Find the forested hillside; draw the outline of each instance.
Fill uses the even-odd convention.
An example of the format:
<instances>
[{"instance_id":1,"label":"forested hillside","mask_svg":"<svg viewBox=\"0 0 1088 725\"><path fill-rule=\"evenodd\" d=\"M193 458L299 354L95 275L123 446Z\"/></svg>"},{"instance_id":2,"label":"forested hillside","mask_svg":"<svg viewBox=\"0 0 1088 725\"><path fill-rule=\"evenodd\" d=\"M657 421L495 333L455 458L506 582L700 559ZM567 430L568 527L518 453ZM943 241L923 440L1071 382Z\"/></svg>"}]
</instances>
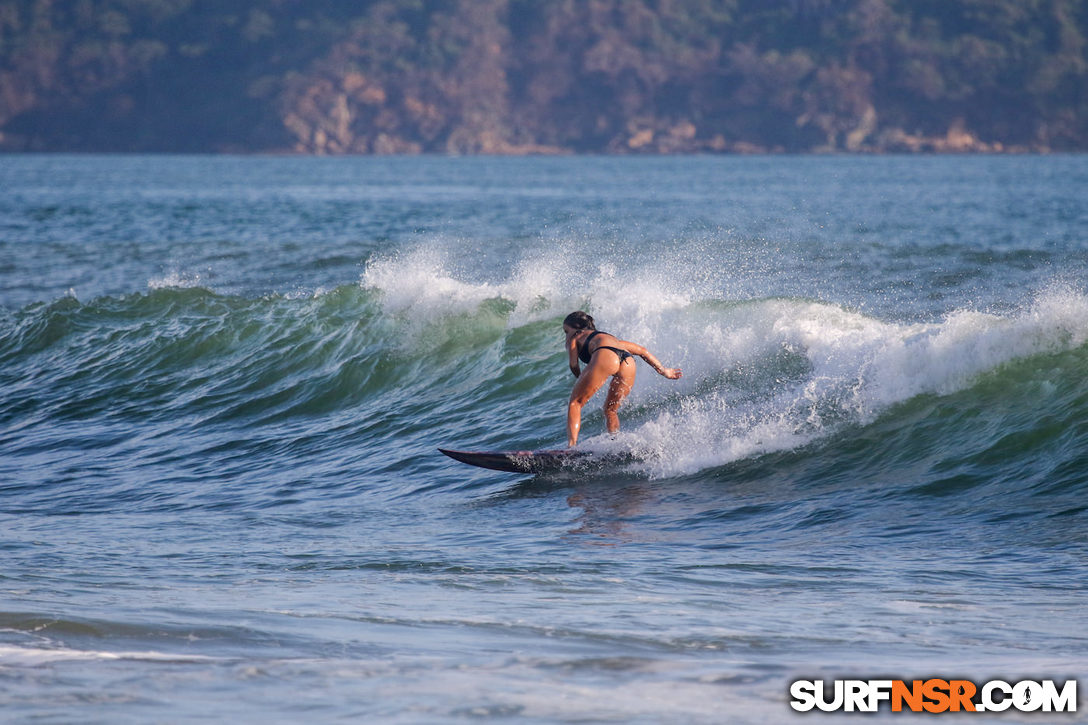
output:
<instances>
[{"instance_id":1,"label":"forested hillside","mask_svg":"<svg viewBox=\"0 0 1088 725\"><path fill-rule=\"evenodd\" d=\"M1088 0L0 0L0 150L209 151L340 153L464 153L854 151L1088 150Z\"/></svg>"}]
</instances>

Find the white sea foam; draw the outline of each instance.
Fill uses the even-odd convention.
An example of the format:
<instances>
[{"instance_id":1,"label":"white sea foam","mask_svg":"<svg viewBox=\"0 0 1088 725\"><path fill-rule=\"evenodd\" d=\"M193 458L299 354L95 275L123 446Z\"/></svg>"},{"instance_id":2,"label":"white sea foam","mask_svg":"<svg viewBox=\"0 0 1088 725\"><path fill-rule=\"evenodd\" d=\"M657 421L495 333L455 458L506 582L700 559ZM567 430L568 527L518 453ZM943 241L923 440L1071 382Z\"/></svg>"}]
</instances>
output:
<instances>
[{"instance_id":1,"label":"white sea foam","mask_svg":"<svg viewBox=\"0 0 1088 725\"><path fill-rule=\"evenodd\" d=\"M796 448L828 434L845 422L867 423L891 406L922 394L949 394L967 387L982 374L1029 355L1075 348L1088 341L1088 296L1069 290L1044 291L1024 311L1006 316L973 311L957 311L937 323L903 324L884 322L828 304L776 300L754 303L738 314L725 314L716 325L701 324L700 329L686 329L682 324L668 336L690 334L700 341L678 360L697 380L720 371L761 365L776 347L802 356L808 369L801 377L768 383L763 395L736 403L727 388L689 397L610 444L641 449L650 455L655 472L665 475L684 473L762 453Z\"/></svg>"},{"instance_id":2,"label":"white sea foam","mask_svg":"<svg viewBox=\"0 0 1088 725\"><path fill-rule=\"evenodd\" d=\"M956 310L937 322L915 323L885 321L830 303L774 298L731 302L709 291L727 285L709 275L693 284L693 274L659 264L619 269L613 264L586 265L559 249L525 259L505 280L481 282L452 263L448 252L422 249L401 256L374 260L363 275L362 285L380 291L386 310L434 321L453 312L471 312L487 299L502 298L515 304L506 324L512 328L534 320L554 318L580 307L588 307L602 328L646 346L667 365L684 368L681 382L666 381L643 366L628 408L646 405L651 412L611 441L602 436L585 438L588 446L637 450L647 457L653 473L667 475L690 472L763 453L797 448L836 430L844 423L868 423L892 405L922 394L948 394L969 386L979 375L1022 357L1081 346L1088 338L1088 295L1071 287L1056 286L1039 293L1017 313L994 314L970 309Z\"/></svg>"},{"instance_id":3,"label":"white sea foam","mask_svg":"<svg viewBox=\"0 0 1088 725\"><path fill-rule=\"evenodd\" d=\"M224 661L223 658L186 654L177 654L152 651L122 651L118 652L90 650L80 650L60 647L53 648L24 647L9 645L0 645L0 667L30 667L65 661L112 661L121 660L202 663Z\"/></svg>"},{"instance_id":4,"label":"white sea foam","mask_svg":"<svg viewBox=\"0 0 1088 725\"><path fill-rule=\"evenodd\" d=\"M172 271L164 276L148 280L147 287L154 290L160 289L175 288L187 289L201 286L202 278L200 274L187 274L176 271Z\"/></svg>"},{"instance_id":5,"label":"white sea foam","mask_svg":"<svg viewBox=\"0 0 1088 725\"><path fill-rule=\"evenodd\" d=\"M381 292L383 308L390 313L408 313L418 318L433 320L454 313L472 312L486 300L503 299L515 304L507 325L515 327L537 320L550 318L588 305L593 313L609 319L623 319L635 324L643 332L650 333L654 316L690 305L693 299L688 292L670 287L667 278L655 267L621 272L611 263L587 265L562 248L549 249L522 260L505 280L478 280L478 270L466 268L451 249L440 247L422 247L412 251L376 258L369 263L361 278L362 287Z\"/></svg>"}]
</instances>

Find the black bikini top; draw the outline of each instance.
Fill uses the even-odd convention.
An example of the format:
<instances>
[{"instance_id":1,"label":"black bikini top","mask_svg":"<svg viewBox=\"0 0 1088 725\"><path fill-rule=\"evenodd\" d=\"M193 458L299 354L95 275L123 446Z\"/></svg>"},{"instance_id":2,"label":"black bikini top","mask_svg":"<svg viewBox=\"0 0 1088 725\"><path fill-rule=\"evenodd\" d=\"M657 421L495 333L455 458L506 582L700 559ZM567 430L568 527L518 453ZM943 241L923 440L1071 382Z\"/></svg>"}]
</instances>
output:
<instances>
[{"instance_id":1,"label":"black bikini top","mask_svg":"<svg viewBox=\"0 0 1088 725\"><path fill-rule=\"evenodd\" d=\"M602 334L609 334L602 331L593 331L578 347L578 358L585 364L589 364L592 358L592 353L588 350L590 341L596 336ZM621 363L625 362L625 360L634 356L625 350L605 345L600 345L596 350L603 349L611 350L618 355Z\"/></svg>"},{"instance_id":2,"label":"black bikini top","mask_svg":"<svg viewBox=\"0 0 1088 725\"><path fill-rule=\"evenodd\" d=\"M592 354L588 349L590 341L597 335L604 334L603 331L594 331L582 341L582 343L578 345L578 356L582 363L587 364L591 361Z\"/></svg>"}]
</instances>

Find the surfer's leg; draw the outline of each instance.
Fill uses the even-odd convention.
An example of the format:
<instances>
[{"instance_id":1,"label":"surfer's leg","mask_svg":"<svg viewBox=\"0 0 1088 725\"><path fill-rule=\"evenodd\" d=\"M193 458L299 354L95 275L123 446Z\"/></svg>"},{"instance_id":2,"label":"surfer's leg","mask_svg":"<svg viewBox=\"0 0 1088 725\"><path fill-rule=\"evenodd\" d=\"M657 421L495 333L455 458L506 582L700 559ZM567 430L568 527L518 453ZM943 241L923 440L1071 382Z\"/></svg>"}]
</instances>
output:
<instances>
[{"instance_id":1,"label":"surfer's leg","mask_svg":"<svg viewBox=\"0 0 1088 725\"><path fill-rule=\"evenodd\" d=\"M609 433L616 433L621 425L618 417L618 409L621 403L631 391L635 380L636 366L633 359L629 359L619 365L619 369L613 377L608 392L604 407L607 429Z\"/></svg>"},{"instance_id":2,"label":"surfer's leg","mask_svg":"<svg viewBox=\"0 0 1088 725\"><path fill-rule=\"evenodd\" d=\"M602 365L598 355L589 364L582 372L575 384L569 399L567 417L568 446L572 447L576 445L580 431L581 415L582 408L602 386L614 370L609 370L608 364Z\"/></svg>"}]
</instances>

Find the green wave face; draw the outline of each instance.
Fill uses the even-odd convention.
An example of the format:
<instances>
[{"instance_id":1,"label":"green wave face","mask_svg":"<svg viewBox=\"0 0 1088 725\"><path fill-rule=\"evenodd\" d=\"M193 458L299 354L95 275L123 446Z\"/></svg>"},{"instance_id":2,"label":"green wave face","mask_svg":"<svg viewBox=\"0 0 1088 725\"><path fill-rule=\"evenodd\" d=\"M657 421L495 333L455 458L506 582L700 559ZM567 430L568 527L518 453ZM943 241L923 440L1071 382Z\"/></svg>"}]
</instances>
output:
<instances>
[{"instance_id":1,"label":"green wave face","mask_svg":"<svg viewBox=\"0 0 1088 725\"><path fill-rule=\"evenodd\" d=\"M68 297L15 312L0 331L0 358L9 392L0 408L0 424L19 428L23 450L93 451L151 437L179 450L195 450L212 465L221 454L240 466L246 452L260 451L266 470L303 458L359 456L372 472L388 471L390 450L411 470L410 456L440 444L482 448L528 448L560 445L569 379L559 326L572 301L559 289L508 296L518 285L476 285L423 273L409 294L366 280L309 296L249 298L219 294L200 287L158 289L83 303ZM775 297L738 303L706 299L617 307L591 297L582 300L615 334L642 342L663 360L686 370L681 382L666 381L640 362L637 387L622 411L624 428L616 438L603 437L601 414L596 408L586 415L587 447L636 454L642 474L657 478L717 474L729 467L783 455L811 455L851 479L906 465L943 468L966 459L975 467L956 483L927 474L918 492L930 495L971 480L1001 480L1001 466L1038 468L1034 460L1044 452L1077 477L1079 419L1087 412L1084 387L1088 299L1074 291L1058 289L1041 294L1025 309L1002 316L961 310L936 323L891 324L836 305ZM160 447L151 458L176 464Z\"/></svg>"}]
</instances>

